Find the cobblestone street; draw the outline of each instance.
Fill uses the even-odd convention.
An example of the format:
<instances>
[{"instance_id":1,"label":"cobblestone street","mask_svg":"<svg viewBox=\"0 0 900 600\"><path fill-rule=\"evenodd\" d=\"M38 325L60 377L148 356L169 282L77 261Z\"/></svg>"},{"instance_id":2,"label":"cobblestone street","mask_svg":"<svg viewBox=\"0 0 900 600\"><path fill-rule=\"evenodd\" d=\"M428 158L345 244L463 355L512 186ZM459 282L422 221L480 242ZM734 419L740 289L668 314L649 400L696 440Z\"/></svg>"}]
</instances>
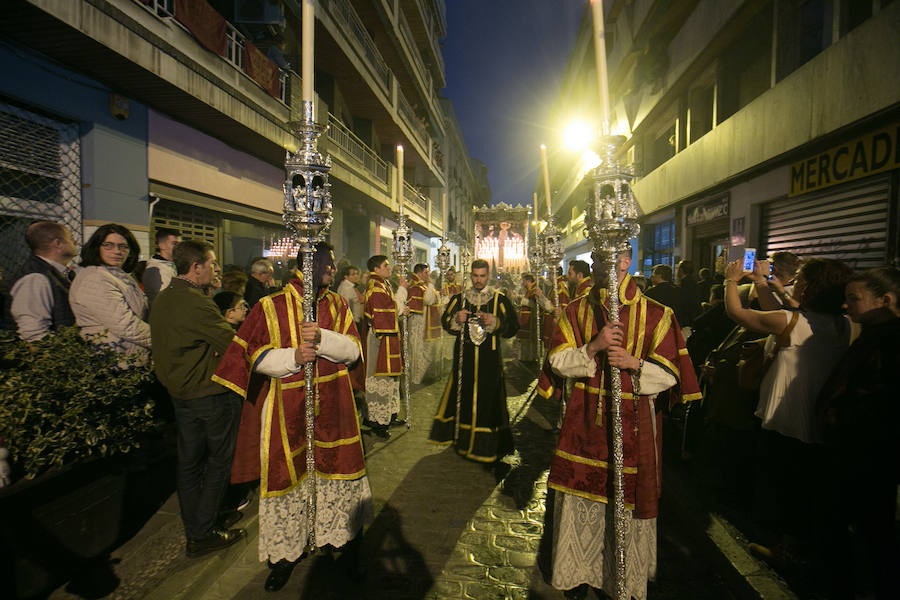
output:
<instances>
[{"instance_id":1,"label":"cobblestone street","mask_svg":"<svg viewBox=\"0 0 900 600\"><path fill-rule=\"evenodd\" d=\"M184 559L183 539L174 495L138 536L110 557L121 583L111 598L137 598L216 600L268 598L477 599L557 599L564 595L547 584L542 572L549 558L549 542L543 537L547 471L555 445L555 435L543 428L556 419L557 406L531 395L533 376L516 361L507 361L507 384L517 450L500 471L459 458L452 449L428 443L427 436L444 382L437 382L412 390L412 429L395 426L387 443L365 432L368 474L375 501L376 517L365 532L364 546L367 574L364 582L352 582L346 575L338 555L320 554L301 561L285 588L274 594L262 590L269 569L258 560L256 503L247 508L241 526L248 530L247 540L226 551L196 560ZM649 593L653 599L693 598L722 600L735 597L696 548L696 531L680 519L664 494L659 535L659 574ZM75 597L60 590L52 598L66 599Z\"/></svg>"}]
</instances>

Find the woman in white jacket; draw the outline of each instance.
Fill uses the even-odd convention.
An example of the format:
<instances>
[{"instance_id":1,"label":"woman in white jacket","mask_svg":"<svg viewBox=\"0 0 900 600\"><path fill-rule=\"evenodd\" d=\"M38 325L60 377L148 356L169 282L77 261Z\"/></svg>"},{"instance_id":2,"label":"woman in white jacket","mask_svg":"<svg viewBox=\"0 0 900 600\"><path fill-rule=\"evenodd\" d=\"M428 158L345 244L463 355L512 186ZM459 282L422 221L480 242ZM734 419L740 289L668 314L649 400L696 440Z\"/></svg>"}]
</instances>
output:
<instances>
[{"instance_id":1,"label":"woman in white jacket","mask_svg":"<svg viewBox=\"0 0 900 600\"><path fill-rule=\"evenodd\" d=\"M140 248L132 233L126 228L117 224L105 224L96 230L84 246L81 253L81 267L70 288L69 297L71 307L83 336L100 335L97 342L108 344L118 352L136 354L145 362L149 359L151 340L149 325L146 321L148 310L147 300L131 273L139 258Z\"/></svg>"}]
</instances>

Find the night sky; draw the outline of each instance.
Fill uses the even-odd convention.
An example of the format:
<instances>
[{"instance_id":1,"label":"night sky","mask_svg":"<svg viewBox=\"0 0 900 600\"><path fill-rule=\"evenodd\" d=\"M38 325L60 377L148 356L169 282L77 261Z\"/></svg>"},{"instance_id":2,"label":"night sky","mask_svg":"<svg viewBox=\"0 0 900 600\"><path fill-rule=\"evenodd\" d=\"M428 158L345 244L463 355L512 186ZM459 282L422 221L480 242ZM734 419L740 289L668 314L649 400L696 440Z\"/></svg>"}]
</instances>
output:
<instances>
[{"instance_id":1,"label":"night sky","mask_svg":"<svg viewBox=\"0 0 900 600\"><path fill-rule=\"evenodd\" d=\"M586 0L447 0L447 37L442 45L447 74L447 86L442 94L452 100L470 155L487 164L493 203L531 204L534 187L540 168L539 145L544 143L551 147L560 144L560 133L550 128L550 107L557 99L570 52L573 48Z\"/></svg>"}]
</instances>

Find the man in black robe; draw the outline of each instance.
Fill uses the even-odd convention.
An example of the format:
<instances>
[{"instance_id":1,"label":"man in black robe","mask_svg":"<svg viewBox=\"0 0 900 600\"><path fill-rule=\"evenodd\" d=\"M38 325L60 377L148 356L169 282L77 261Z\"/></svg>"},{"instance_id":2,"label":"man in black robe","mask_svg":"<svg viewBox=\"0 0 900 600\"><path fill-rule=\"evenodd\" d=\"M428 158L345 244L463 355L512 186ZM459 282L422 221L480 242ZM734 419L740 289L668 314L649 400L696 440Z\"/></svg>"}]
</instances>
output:
<instances>
[{"instance_id":1,"label":"man in black robe","mask_svg":"<svg viewBox=\"0 0 900 600\"><path fill-rule=\"evenodd\" d=\"M471 277L472 286L451 298L442 316L442 325L447 332L457 337L454 349L454 366L433 423L430 440L439 444L455 444L458 453L467 459L485 463L494 463L514 450L506 399L505 383L499 337L510 338L518 331L518 318L513 304L504 294L488 286L490 266L483 259L472 262ZM457 411L457 386L459 370L459 342L463 341L462 388L459 410L460 418L457 437L456 417Z\"/></svg>"}]
</instances>

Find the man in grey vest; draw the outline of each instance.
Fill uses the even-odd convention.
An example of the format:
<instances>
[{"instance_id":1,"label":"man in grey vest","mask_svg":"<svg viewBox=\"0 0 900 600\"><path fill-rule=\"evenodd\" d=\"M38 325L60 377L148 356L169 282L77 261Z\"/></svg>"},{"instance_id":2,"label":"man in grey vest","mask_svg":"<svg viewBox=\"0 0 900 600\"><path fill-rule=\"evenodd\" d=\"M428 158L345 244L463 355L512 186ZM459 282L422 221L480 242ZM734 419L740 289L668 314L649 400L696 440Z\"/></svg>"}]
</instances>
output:
<instances>
[{"instance_id":1,"label":"man in grey vest","mask_svg":"<svg viewBox=\"0 0 900 600\"><path fill-rule=\"evenodd\" d=\"M32 341L41 339L49 333L63 327L74 325L75 321L68 299L70 280L74 273L67 266L77 253L71 232L64 226L56 222L40 221L30 225L26 231L25 240L32 252L11 291L12 300L10 312L18 327L18 334L23 340Z\"/></svg>"}]
</instances>

